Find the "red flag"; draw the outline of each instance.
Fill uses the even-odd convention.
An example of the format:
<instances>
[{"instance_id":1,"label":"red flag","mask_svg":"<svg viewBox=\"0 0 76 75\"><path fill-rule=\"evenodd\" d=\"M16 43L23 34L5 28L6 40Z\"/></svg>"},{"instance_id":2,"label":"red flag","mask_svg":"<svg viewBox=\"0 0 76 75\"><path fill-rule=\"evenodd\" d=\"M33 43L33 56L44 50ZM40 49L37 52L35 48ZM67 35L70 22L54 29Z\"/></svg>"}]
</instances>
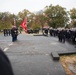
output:
<instances>
[{"instance_id":1,"label":"red flag","mask_svg":"<svg viewBox=\"0 0 76 75\"><path fill-rule=\"evenodd\" d=\"M20 26L24 29L27 34L27 19L25 17Z\"/></svg>"}]
</instances>

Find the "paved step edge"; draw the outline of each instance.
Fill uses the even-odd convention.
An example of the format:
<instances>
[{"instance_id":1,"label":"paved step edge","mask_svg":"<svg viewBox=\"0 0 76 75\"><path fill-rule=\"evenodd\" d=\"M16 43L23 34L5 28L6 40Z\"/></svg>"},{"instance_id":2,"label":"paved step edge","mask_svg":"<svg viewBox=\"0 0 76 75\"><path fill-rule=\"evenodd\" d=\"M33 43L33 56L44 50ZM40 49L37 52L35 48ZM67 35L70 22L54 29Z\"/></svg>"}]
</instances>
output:
<instances>
[{"instance_id":1,"label":"paved step edge","mask_svg":"<svg viewBox=\"0 0 76 75\"><path fill-rule=\"evenodd\" d=\"M59 60L61 55L65 55L76 54L76 50L74 51L56 51L58 52L54 51L56 52L51 52L51 53L53 60Z\"/></svg>"}]
</instances>

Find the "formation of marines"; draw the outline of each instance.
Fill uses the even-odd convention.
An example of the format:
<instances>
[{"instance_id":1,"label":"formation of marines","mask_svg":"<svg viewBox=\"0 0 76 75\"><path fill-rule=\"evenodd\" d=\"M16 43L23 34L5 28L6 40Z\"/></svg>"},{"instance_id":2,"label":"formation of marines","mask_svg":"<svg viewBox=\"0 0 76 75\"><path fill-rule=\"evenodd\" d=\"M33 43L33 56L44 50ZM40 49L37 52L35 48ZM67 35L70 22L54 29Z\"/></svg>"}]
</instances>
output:
<instances>
[{"instance_id":1,"label":"formation of marines","mask_svg":"<svg viewBox=\"0 0 76 75\"><path fill-rule=\"evenodd\" d=\"M60 42L66 43L65 42L65 40L71 41L72 43L76 43L76 29L74 28L69 29L61 28L53 29L55 28L47 28L49 29L46 28L44 29L43 30L43 34L46 34L48 37L48 32L50 35L51 36L55 36L53 37L57 36L59 41Z\"/></svg>"},{"instance_id":2,"label":"formation of marines","mask_svg":"<svg viewBox=\"0 0 76 75\"><path fill-rule=\"evenodd\" d=\"M57 36L60 43L61 42L65 43L65 40L71 41L72 43L76 43L76 28L67 29L63 28L56 28L58 29L50 28L44 28L42 29L43 35L49 36L47 35L50 34L50 36L55 36L53 37ZM14 26L13 27L12 29L4 29L4 36L9 36L7 35L11 36L10 35L12 36L12 41L16 41L17 40L18 32L18 28ZM39 30L36 30L32 32L31 30L28 30L29 35L31 33L39 33Z\"/></svg>"},{"instance_id":3,"label":"formation of marines","mask_svg":"<svg viewBox=\"0 0 76 75\"><path fill-rule=\"evenodd\" d=\"M10 36L11 34L11 29L4 28L6 29L3 30L4 36Z\"/></svg>"}]
</instances>

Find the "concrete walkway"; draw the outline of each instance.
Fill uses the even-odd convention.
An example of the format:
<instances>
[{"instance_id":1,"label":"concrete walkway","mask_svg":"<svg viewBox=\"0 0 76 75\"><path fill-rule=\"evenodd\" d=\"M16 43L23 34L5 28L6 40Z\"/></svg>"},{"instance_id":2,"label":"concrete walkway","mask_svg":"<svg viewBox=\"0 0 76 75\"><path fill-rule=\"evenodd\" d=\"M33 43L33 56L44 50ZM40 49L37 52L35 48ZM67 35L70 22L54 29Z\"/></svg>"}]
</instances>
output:
<instances>
[{"instance_id":1,"label":"concrete walkway","mask_svg":"<svg viewBox=\"0 0 76 75\"><path fill-rule=\"evenodd\" d=\"M54 61L51 55L51 52L54 51L66 51L75 50L74 46L66 42L64 43L66 44L58 42L58 39L56 37L52 37L48 36L49 37L43 36L36 36L25 34L20 34L18 37L18 41L17 41L13 43L11 43L13 44L9 46L7 51L6 52L6 53L10 60L11 61L14 72L15 75L66 75L66 74L62 66L60 61Z\"/></svg>"}]
</instances>

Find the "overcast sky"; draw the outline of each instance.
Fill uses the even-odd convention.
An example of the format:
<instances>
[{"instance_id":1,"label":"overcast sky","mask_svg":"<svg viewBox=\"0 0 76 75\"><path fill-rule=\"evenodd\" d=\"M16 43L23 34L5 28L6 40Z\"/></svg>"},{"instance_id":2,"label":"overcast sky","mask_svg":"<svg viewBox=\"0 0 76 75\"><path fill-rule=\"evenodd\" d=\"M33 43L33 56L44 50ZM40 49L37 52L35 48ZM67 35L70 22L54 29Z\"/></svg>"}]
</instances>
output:
<instances>
[{"instance_id":1,"label":"overcast sky","mask_svg":"<svg viewBox=\"0 0 76 75\"><path fill-rule=\"evenodd\" d=\"M76 0L0 0L0 12L5 12L9 11L11 13L17 14L18 12L24 10L22 9L26 9L32 12L38 11L43 9L45 6L49 6L50 4L55 5L59 5L66 8L68 10L73 9L71 8L76 8Z\"/></svg>"}]
</instances>

